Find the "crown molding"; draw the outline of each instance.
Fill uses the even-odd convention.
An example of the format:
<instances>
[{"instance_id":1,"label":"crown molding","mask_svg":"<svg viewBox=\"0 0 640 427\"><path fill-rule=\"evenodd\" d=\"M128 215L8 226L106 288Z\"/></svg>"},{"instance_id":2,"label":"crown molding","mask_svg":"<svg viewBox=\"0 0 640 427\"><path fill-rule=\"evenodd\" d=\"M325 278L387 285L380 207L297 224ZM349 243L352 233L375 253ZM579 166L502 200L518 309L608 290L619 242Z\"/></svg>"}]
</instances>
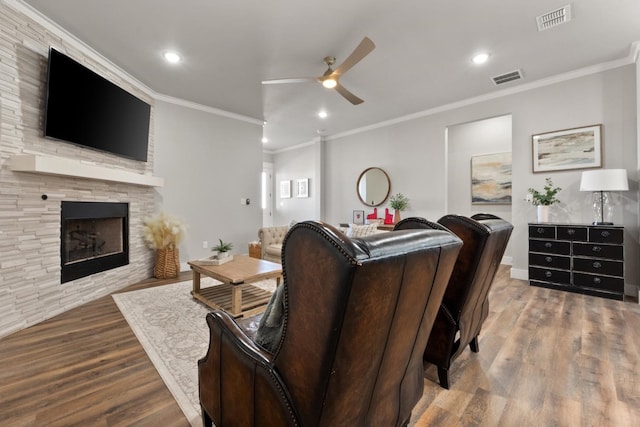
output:
<instances>
[{"instance_id":1,"label":"crown molding","mask_svg":"<svg viewBox=\"0 0 640 427\"><path fill-rule=\"evenodd\" d=\"M0 3L24 15L43 27L57 37L61 39L67 44L94 60L122 79L133 85L154 99L213 114L262 126L263 120L234 113L184 100L159 93L149 87L106 58L89 45L30 5L21 0L0 0ZM62 46L54 46L61 50L66 51Z\"/></svg>"},{"instance_id":2,"label":"crown molding","mask_svg":"<svg viewBox=\"0 0 640 427\"><path fill-rule=\"evenodd\" d=\"M274 150L269 151L263 150L265 153L272 154L277 154L289 151L291 151L295 150L314 145L315 144L322 141L321 137L317 137L309 141L280 149Z\"/></svg>"},{"instance_id":3,"label":"crown molding","mask_svg":"<svg viewBox=\"0 0 640 427\"><path fill-rule=\"evenodd\" d=\"M640 58L640 40L632 43L630 49L629 58L632 63L637 63Z\"/></svg>"},{"instance_id":4,"label":"crown molding","mask_svg":"<svg viewBox=\"0 0 640 427\"><path fill-rule=\"evenodd\" d=\"M121 68L103 56L94 49L67 30L41 13L30 5L25 3L21 0L1 0L2 4L6 5L14 11L21 13L31 19L62 40L70 46L78 50L109 70L119 77L131 84L151 97L155 98L156 93L146 85L126 72ZM65 52L64 46L54 46Z\"/></svg>"},{"instance_id":5,"label":"crown molding","mask_svg":"<svg viewBox=\"0 0 640 427\"><path fill-rule=\"evenodd\" d=\"M325 141L330 141L428 116L527 91L547 86L585 76L636 63L640 56L640 40L631 43L629 53L627 57L612 61L587 67L502 90L433 108L366 126L324 137ZM263 120L238 114L158 93L141 82L107 59L67 30L21 0L0 0L1 3L25 15L106 67L156 100L161 101L261 126L265 124ZM314 140L277 150L262 150L270 155L305 147L319 141L318 137Z\"/></svg>"},{"instance_id":6,"label":"crown molding","mask_svg":"<svg viewBox=\"0 0 640 427\"><path fill-rule=\"evenodd\" d=\"M158 93L155 93L155 98L157 101L161 101L184 107L196 110L245 122L261 126L263 126L264 122L263 120L230 112L216 108L174 97Z\"/></svg>"},{"instance_id":7,"label":"crown molding","mask_svg":"<svg viewBox=\"0 0 640 427\"><path fill-rule=\"evenodd\" d=\"M335 140L349 136L421 118L464 107L543 87L606 71L635 63L640 53L640 40L631 44L629 54L624 58L590 66L527 83L514 87L501 90L487 94L474 97L404 116L370 125L331 135L326 137L326 140Z\"/></svg>"}]
</instances>

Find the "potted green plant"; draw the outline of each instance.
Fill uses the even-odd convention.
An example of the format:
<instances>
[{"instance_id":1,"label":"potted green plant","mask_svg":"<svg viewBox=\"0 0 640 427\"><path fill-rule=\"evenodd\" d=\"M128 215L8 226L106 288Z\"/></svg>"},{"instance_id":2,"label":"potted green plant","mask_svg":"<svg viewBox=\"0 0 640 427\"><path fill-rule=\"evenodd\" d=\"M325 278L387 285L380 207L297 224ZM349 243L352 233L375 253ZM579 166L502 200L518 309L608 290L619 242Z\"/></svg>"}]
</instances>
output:
<instances>
[{"instance_id":1,"label":"potted green plant","mask_svg":"<svg viewBox=\"0 0 640 427\"><path fill-rule=\"evenodd\" d=\"M390 207L394 210L394 223L399 222L401 218L400 212L406 209L409 203L409 199L401 193L396 194L391 196L389 200Z\"/></svg>"},{"instance_id":2,"label":"potted green plant","mask_svg":"<svg viewBox=\"0 0 640 427\"><path fill-rule=\"evenodd\" d=\"M233 244L229 242L225 242L221 239L219 239L219 244L216 245L212 247L212 251L218 252L217 253L217 258L220 259L225 258L229 255L229 251L233 248Z\"/></svg>"},{"instance_id":3,"label":"potted green plant","mask_svg":"<svg viewBox=\"0 0 640 427\"><path fill-rule=\"evenodd\" d=\"M549 222L549 206L561 202L556 196L558 192L562 190L561 187L555 187L550 177L545 179L546 185L543 187L543 191L539 191L533 188L529 188L525 200L535 206L537 206L537 212L538 222Z\"/></svg>"}]
</instances>

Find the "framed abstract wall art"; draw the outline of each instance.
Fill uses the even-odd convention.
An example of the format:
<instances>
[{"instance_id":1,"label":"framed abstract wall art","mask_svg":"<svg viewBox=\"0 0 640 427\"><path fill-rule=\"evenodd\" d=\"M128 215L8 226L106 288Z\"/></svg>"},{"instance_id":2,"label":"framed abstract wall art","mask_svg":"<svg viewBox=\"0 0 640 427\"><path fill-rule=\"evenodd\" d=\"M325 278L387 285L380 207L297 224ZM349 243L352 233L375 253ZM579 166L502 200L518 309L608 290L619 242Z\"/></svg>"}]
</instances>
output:
<instances>
[{"instance_id":1,"label":"framed abstract wall art","mask_svg":"<svg viewBox=\"0 0 640 427\"><path fill-rule=\"evenodd\" d=\"M602 167L602 125L593 125L585 127L562 130L532 135L532 154L533 163L532 167L534 173L541 172L558 171L576 169L597 168Z\"/></svg>"},{"instance_id":2,"label":"framed abstract wall art","mask_svg":"<svg viewBox=\"0 0 640 427\"><path fill-rule=\"evenodd\" d=\"M471 157L471 192L472 204L511 204L512 200L512 152L497 153L480 155Z\"/></svg>"}]
</instances>

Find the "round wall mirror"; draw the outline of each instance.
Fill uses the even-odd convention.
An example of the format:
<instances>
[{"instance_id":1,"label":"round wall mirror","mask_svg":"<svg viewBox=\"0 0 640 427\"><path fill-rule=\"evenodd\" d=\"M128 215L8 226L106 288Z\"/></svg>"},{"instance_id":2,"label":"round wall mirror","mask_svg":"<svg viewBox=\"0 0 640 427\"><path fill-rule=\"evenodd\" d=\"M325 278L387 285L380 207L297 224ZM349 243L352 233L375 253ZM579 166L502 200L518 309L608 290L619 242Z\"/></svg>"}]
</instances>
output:
<instances>
[{"instance_id":1,"label":"round wall mirror","mask_svg":"<svg viewBox=\"0 0 640 427\"><path fill-rule=\"evenodd\" d=\"M357 193L360 200L365 205L373 207L378 206L385 202L390 192L390 179L385 171L377 167L372 167L363 171L360 175L357 182Z\"/></svg>"}]
</instances>

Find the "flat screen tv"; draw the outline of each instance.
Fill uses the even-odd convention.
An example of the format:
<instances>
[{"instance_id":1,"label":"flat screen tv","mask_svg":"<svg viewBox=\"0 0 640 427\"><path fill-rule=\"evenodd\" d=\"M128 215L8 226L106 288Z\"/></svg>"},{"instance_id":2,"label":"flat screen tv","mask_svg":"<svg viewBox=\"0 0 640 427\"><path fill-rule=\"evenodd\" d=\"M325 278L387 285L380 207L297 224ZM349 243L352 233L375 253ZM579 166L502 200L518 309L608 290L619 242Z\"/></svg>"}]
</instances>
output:
<instances>
[{"instance_id":1,"label":"flat screen tv","mask_svg":"<svg viewBox=\"0 0 640 427\"><path fill-rule=\"evenodd\" d=\"M150 105L92 71L69 57L50 47L49 53L47 87L44 127L44 136L116 154L125 157L141 161L147 161L150 114Z\"/></svg>"}]
</instances>

